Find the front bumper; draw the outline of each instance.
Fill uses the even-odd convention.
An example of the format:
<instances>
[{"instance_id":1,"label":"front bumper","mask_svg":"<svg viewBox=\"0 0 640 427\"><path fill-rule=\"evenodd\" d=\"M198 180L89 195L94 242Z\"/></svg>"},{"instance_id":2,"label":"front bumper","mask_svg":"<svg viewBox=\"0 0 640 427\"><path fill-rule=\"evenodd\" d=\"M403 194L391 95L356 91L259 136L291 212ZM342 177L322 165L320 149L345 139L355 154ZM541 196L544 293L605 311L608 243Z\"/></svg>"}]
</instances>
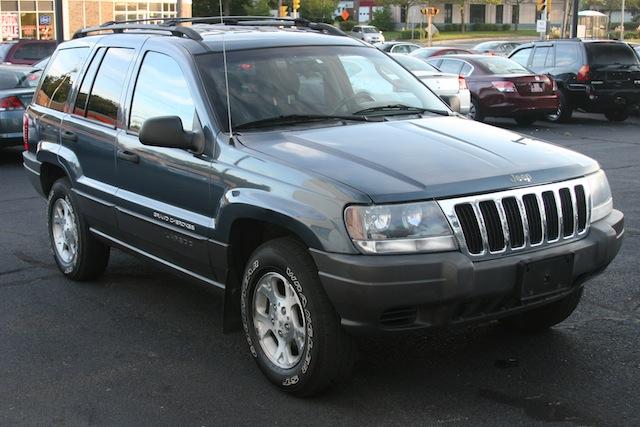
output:
<instances>
[{"instance_id":1,"label":"front bumper","mask_svg":"<svg viewBox=\"0 0 640 427\"><path fill-rule=\"evenodd\" d=\"M312 250L322 284L339 315L346 330L353 334L367 334L408 330L488 320L505 316L549 303L565 296L588 279L601 272L614 259L620 248L624 231L624 218L621 212L614 210L608 217L591 224L589 234L581 240L532 252L512 255L497 259L476 262L459 252L434 253L429 254L375 256L336 254ZM551 295L522 302L519 298L519 264L572 254L574 261L570 288Z\"/></svg>"}]
</instances>

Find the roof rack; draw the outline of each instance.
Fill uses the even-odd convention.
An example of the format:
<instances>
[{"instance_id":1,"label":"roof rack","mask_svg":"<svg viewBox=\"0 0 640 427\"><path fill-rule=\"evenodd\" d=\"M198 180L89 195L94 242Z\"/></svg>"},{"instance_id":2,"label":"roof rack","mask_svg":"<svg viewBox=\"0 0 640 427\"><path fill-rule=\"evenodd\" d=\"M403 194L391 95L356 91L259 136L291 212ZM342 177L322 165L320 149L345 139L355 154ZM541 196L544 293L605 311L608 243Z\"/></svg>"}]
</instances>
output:
<instances>
[{"instance_id":1,"label":"roof rack","mask_svg":"<svg viewBox=\"0 0 640 427\"><path fill-rule=\"evenodd\" d=\"M155 24L145 24L139 22L156 21L159 19L140 19L142 20L122 21L110 21L98 26L90 27L81 29L75 32L72 38L75 39L85 37L92 33L96 33L106 31L111 31L114 33L123 33L128 30L149 31L149 32L156 31L169 32L172 36L183 37L198 41L202 40L202 36L196 31L190 27L169 25L163 24L159 25Z\"/></svg>"}]
</instances>

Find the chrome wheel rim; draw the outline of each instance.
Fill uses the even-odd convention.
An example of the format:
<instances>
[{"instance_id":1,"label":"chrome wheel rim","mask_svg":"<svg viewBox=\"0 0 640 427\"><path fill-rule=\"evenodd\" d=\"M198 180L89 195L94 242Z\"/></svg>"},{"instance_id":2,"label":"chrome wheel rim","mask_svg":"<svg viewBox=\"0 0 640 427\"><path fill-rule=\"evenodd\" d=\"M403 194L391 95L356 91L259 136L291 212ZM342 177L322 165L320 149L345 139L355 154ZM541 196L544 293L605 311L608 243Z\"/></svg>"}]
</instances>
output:
<instances>
[{"instance_id":1,"label":"chrome wheel rim","mask_svg":"<svg viewBox=\"0 0 640 427\"><path fill-rule=\"evenodd\" d=\"M270 272L265 274L258 280L254 294L252 311L253 315L253 324L260 347L271 362L282 369L289 369L295 366L301 359L304 351L306 340L306 323L302 304L292 284L281 274L274 272Z\"/></svg>"},{"instance_id":2,"label":"chrome wheel rim","mask_svg":"<svg viewBox=\"0 0 640 427\"><path fill-rule=\"evenodd\" d=\"M561 115L562 113L562 108L563 107L559 106L556 111L555 113L550 114L547 116L549 120L553 121L557 121Z\"/></svg>"},{"instance_id":3,"label":"chrome wheel rim","mask_svg":"<svg viewBox=\"0 0 640 427\"><path fill-rule=\"evenodd\" d=\"M77 255L78 245L78 235L75 215L71 206L65 199L60 198L55 201L52 211L52 216L51 220L52 226L53 245L58 257L63 263L68 264L72 263Z\"/></svg>"}]
</instances>

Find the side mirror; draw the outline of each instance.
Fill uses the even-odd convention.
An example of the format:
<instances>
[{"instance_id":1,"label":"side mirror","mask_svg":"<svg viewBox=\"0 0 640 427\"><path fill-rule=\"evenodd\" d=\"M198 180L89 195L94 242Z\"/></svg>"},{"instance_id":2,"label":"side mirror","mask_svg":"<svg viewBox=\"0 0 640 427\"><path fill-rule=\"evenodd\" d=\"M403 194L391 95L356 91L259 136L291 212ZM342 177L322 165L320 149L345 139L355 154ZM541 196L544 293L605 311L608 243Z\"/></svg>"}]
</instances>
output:
<instances>
[{"instance_id":1,"label":"side mirror","mask_svg":"<svg viewBox=\"0 0 640 427\"><path fill-rule=\"evenodd\" d=\"M196 143L195 133L184 131L181 119L177 116L162 116L145 120L139 134L139 139L142 144L152 146L176 148L193 150L197 148Z\"/></svg>"}]
</instances>

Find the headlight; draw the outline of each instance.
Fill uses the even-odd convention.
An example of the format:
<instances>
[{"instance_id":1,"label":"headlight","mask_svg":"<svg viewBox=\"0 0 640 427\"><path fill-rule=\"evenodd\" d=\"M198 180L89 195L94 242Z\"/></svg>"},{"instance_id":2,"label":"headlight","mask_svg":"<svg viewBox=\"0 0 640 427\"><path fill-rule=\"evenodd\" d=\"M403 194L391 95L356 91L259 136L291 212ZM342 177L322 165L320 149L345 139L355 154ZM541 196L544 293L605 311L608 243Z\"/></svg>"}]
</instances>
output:
<instances>
[{"instance_id":1,"label":"headlight","mask_svg":"<svg viewBox=\"0 0 640 427\"><path fill-rule=\"evenodd\" d=\"M611 213L613 208L612 197L610 188L605 172L601 170L588 176L588 182L591 200L591 222L595 222L605 217Z\"/></svg>"},{"instance_id":2,"label":"headlight","mask_svg":"<svg viewBox=\"0 0 640 427\"><path fill-rule=\"evenodd\" d=\"M358 248L364 253L406 253L447 251L456 250L457 246L450 227L442 211L435 202L420 202L405 204L368 206L348 206L345 211L345 223L350 236Z\"/></svg>"}]
</instances>

